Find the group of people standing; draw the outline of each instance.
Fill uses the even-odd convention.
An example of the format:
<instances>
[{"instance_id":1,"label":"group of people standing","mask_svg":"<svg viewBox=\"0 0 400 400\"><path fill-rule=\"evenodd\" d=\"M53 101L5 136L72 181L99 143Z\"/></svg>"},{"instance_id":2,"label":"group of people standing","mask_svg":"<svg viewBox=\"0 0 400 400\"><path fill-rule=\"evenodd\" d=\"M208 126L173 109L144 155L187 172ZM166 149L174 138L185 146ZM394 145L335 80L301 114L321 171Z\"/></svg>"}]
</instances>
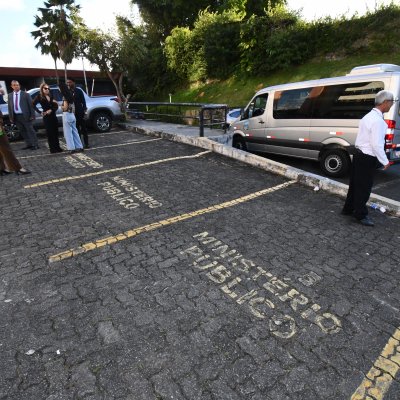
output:
<instances>
[{"instance_id":1,"label":"group of people standing","mask_svg":"<svg viewBox=\"0 0 400 400\"><path fill-rule=\"evenodd\" d=\"M40 84L40 92L33 101L28 93L20 89L20 85L18 81L14 80L10 83L13 91L8 97L8 105L9 119L11 123L15 123L25 141L26 145L23 149L37 150L39 148L37 136L32 124L35 117L35 111L42 115L46 132L50 153L58 153L63 152L59 142L59 138L57 112L59 106L57 102L54 98L48 84L44 83ZM63 97L61 108L63 112L62 120L63 122L63 131L67 149L71 153L80 152L89 147L88 135L85 122L86 104L85 98L81 90L77 90L73 79L67 79L66 83L59 83L60 91ZM1 175L6 175L13 171L19 173L30 173L30 171L23 169L14 155L8 142L7 136L4 131L2 116L0 116L0 171ZM81 137L83 138L84 145L82 144ZM41 105L41 110L37 107Z\"/></svg>"}]
</instances>

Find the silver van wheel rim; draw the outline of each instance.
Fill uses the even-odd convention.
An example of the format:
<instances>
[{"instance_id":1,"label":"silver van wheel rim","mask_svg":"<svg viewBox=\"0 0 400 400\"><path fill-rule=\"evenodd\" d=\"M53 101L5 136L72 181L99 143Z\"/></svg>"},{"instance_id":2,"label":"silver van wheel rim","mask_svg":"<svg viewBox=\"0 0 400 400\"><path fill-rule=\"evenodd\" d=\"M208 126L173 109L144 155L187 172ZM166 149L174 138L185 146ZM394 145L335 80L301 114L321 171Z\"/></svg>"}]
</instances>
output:
<instances>
[{"instance_id":1,"label":"silver van wheel rim","mask_svg":"<svg viewBox=\"0 0 400 400\"><path fill-rule=\"evenodd\" d=\"M333 154L334 155L330 155L325 161L325 166L326 170L332 173L334 173L340 170L341 170L343 163L341 157Z\"/></svg>"}]
</instances>

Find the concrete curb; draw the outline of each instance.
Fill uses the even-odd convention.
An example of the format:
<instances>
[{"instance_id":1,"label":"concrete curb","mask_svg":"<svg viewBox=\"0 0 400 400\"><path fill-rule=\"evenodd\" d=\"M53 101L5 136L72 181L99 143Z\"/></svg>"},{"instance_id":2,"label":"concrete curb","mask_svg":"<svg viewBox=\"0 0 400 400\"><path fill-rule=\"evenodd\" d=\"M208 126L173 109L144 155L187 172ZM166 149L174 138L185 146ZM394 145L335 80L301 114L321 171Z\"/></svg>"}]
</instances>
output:
<instances>
[{"instance_id":1,"label":"concrete curb","mask_svg":"<svg viewBox=\"0 0 400 400\"><path fill-rule=\"evenodd\" d=\"M314 190L322 190L343 198L347 196L348 185L311 173L280 163L231 147L231 139L229 135L215 136L211 139L202 137L194 137L160 131L152 130L132 125L122 122L121 126L131 131L155 137L160 137L168 140L187 144L209 150L259 168L297 181L306 186L314 188ZM375 203L380 207L384 207L389 214L400 217L400 202L372 193L368 204Z\"/></svg>"}]
</instances>

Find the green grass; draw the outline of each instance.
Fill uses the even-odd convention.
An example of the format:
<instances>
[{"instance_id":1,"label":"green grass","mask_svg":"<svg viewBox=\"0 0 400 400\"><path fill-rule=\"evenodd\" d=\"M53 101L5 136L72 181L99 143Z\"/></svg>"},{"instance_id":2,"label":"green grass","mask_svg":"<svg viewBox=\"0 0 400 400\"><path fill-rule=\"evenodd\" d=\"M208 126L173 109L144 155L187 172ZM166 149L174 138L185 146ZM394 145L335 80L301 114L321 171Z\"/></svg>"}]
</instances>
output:
<instances>
[{"instance_id":1,"label":"green grass","mask_svg":"<svg viewBox=\"0 0 400 400\"><path fill-rule=\"evenodd\" d=\"M241 106L245 106L256 91L264 87L278 84L345 75L355 66L383 63L396 64L400 65L400 53L394 52L389 54L374 54L362 53L341 59L332 60L328 60L324 58L313 60L305 64L285 70L274 73L266 77L256 77L236 76L224 81L213 81L203 84L198 84L191 87L182 89L172 94L172 102L193 102L227 104L231 107ZM165 98L164 101L169 101L169 98Z\"/></svg>"}]
</instances>

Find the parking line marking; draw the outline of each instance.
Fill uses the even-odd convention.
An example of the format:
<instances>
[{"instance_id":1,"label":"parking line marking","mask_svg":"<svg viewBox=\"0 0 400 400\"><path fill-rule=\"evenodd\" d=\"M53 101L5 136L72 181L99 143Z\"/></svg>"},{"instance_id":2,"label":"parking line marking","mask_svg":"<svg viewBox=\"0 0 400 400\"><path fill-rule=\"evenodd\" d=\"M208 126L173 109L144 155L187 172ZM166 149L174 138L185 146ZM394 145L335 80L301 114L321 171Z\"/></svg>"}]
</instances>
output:
<instances>
[{"instance_id":1,"label":"parking line marking","mask_svg":"<svg viewBox=\"0 0 400 400\"><path fill-rule=\"evenodd\" d=\"M213 152L211 151L205 151L195 154L195 155L174 157L170 158L153 161L141 164L130 165L128 166L109 169L90 173L81 175L71 176L49 180L49 181L40 182L24 186L25 189L36 188L36 187L74 180L82 179L90 177L122 171L163 163L173 161L185 159L192 159L200 157L204 155Z\"/></svg>"},{"instance_id":2,"label":"parking line marking","mask_svg":"<svg viewBox=\"0 0 400 400\"><path fill-rule=\"evenodd\" d=\"M162 138L154 138L156 139L151 139L139 141L134 141L123 143L111 145L94 147L90 147L89 149L85 149L85 153L86 152L94 150L107 148L124 146L132 144L138 144L155 141L162 140ZM25 159L36 158L54 156L62 156L67 154L69 153L46 153L48 154L31 155L33 156L18 157L18 159Z\"/></svg>"},{"instance_id":3,"label":"parking line marking","mask_svg":"<svg viewBox=\"0 0 400 400\"><path fill-rule=\"evenodd\" d=\"M122 233L86 243L76 248L59 253L49 257L49 262L51 263L63 260L84 253L97 249L101 247L119 242L138 235L144 232L147 232L170 225L205 214L234 206L255 199L259 197L279 190L287 187L297 182L295 179L282 184L246 195L239 198L218 204L205 208L191 212L174 216L170 218L146 225L126 231Z\"/></svg>"},{"instance_id":4,"label":"parking line marking","mask_svg":"<svg viewBox=\"0 0 400 400\"><path fill-rule=\"evenodd\" d=\"M113 131L101 134L94 134L97 136L101 136L117 134L124 133L132 133L131 131L127 130L121 130L119 131Z\"/></svg>"},{"instance_id":5,"label":"parking line marking","mask_svg":"<svg viewBox=\"0 0 400 400\"><path fill-rule=\"evenodd\" d=\"M400 327L396 329L396 330L385 346L382 352L360 385L351 397L351 400L366 400L371 399L378 400L382 400L389 389L400 368Z\"/></svg>"}]
</instances>

